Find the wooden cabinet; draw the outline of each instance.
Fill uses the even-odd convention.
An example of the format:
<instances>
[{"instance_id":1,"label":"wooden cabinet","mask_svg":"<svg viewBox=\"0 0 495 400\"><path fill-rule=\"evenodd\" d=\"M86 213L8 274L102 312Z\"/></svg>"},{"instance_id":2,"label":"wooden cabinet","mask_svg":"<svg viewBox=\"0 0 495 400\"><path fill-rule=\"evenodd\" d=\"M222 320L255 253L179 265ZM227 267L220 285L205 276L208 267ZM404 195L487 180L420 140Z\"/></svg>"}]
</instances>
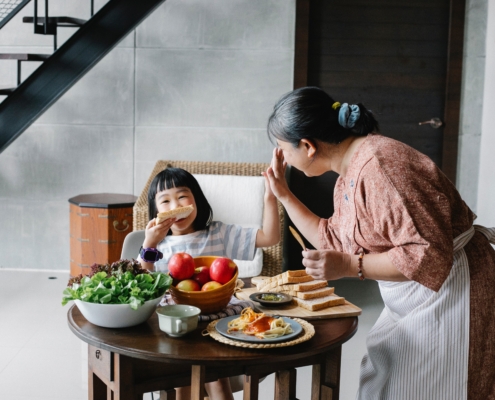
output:
<instances>
[{"instance_id":1,"label":"wooden cabinet","mask_svg":"<svg viewBox=\"0 0 495 400\"><path fill-rule=\"evenodd\" d=\"M125 194L101 193L99 194L84 194L69 199L70 207L70 276L89 273L91 265L95 263L102 264L111 263L120 259L124 237L133 230L133 206L138 197Z\"/></svg>"}]
</instances>

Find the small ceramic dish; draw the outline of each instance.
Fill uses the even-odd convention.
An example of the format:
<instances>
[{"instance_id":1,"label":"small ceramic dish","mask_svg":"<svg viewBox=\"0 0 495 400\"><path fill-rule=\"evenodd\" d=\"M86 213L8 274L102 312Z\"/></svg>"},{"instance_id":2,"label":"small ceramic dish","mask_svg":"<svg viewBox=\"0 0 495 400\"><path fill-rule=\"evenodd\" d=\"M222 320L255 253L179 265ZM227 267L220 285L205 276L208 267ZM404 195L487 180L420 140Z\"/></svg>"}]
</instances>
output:
<instances>
[{"instance_id":1,"label":"small ceramic dish","mask_svg":"<svg viewBox=\"0 0 495 400\"><path fill-rule=\"evenodd\" d=\"M292 296L284 293L257 292L250 295L249 298L254 301L259 303L263 306L272 308L289 304L292 302Z\"/></svg>"}]
</instances>

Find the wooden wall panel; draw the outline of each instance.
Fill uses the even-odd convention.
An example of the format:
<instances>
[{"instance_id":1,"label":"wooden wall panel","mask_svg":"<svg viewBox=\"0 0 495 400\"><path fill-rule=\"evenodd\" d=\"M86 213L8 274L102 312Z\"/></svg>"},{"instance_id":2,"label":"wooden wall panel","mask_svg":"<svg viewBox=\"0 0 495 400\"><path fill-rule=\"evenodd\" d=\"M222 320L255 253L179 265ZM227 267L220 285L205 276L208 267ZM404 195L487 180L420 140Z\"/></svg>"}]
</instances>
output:
<instances>
[{"instance_id":1,"label":"wooden wall panel","mask_svg":"<svg viewBox=\"0 0 495 400\"><path fill-rule=\"evenodd\" d=\"M374 112L380 125L381 133L410 145L430 157L447 175L455 183L456 173L464 24L465 2L461 0L415 0L400 2L393 0L349 0L342 2L331 0L297 0L295 69L294 78L294 87L313 85L325 89L336 101L352 103L361 102ZM332 172L316 178L308 178L293 168L290 173L291 189L313 212L322 217L328 217L333 214L333 186L337 176ZM300 268L300 251L297 243L289 235L285 252L291 269ZM418 124L434 117L442 119L445 125L438 129ZM306 50L307 63L302 62ZM304 82L305 71L308 77ZM307 14L309 23L305 24Z\"/></svg>"}]
</instances>

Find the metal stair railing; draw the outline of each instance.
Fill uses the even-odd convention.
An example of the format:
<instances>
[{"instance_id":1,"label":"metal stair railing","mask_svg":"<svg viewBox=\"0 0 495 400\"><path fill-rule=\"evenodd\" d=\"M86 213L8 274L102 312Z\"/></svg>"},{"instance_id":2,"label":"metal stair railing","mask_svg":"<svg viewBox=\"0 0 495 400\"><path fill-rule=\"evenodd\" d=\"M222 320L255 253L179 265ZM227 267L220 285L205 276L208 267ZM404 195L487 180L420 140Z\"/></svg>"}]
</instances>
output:
<instances>
[{"instance_id":1,"label":"metal stair railing","mask_svg":"<svg viewBox=\"0 0 495 400\"><path fill-rule=\"evenodd\" d=\"M57 50L57 27L80 27L87 21L85 20L69 17L49 17L49 0L45 0L45 17L38 17L38 0L34 0L34 17L24 17L22 22L30 23L34 23L34 34L53 35L54 39L54 50ZM92 16L94 11L94 0L91 0L91 6Z\"/></svg>"},{"instance_id":2,"label":"metal stair railing","mask_svg":"<svg viewBox=\"0 0 495 400\"><path fill-rule=\"evenodd\" d=\"M0 0L0 29L7 23L21 10L32 0Z\"/></svg>"},{"instance_id":3,"label":"metal stair railing","mask_svg":"<svg viewBox=\"0 0 495 400\"><path fill-rule=\"evenodd\" d=\"M28 77L0 103L0 154L40 116L120 42L124 37L134 29L165 0L110 0L83 25L57 50L50 56ZM34 21L41 22L38 16Z\"/></svg>"},{"instance_id":4,"label":"metal stair railing","mask_svg":"<svg viewBox=\"0 0 495 400\"><path fill-rule=\"evenodd\" d=\"M69 17L49 17L48 10L48 0L45 0L45 17L38 17L38 0L34 0L34 17L24 17L22 22L29 23L34 23L34 34L53 35L54 39L54 52L57 48L57 33L58 27L80 27L87 21L85 20ZM22 68L22 62L45 61L51 54L25 54L12 53L10 54L0 54L0 59L17 60L17 86L21 84ZM9 14L9 21L25 5L31 0L23 0L23 4L15 5L22 0L0 0L0 10L4 10L5 15ZM14 92L15 88L0 88L0 95L9 95ZM91 0L91 15L94 15L94 0ZM8 22L6 19L4 24Z\"/></svg>"}]
</instances>

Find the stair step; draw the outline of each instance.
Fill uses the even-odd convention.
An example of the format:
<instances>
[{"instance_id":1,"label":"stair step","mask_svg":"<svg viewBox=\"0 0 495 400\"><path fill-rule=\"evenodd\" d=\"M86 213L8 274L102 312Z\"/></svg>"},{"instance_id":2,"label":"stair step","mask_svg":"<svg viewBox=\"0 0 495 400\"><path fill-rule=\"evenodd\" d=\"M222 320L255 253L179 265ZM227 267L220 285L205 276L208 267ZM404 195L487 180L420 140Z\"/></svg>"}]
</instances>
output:
<instances>
[{"instance_id":1,"label":"stair step","mask_svg":"<svg viewBox=\"0 0 495 400\"><path fill-rule=\"evenodd\" d=\"M0 59L12 60L27 61L43 61L47 59L52 55L50 54L43 54L21 53L7 53L1 54L0 52Z\"/></svg>"},{"instance_id":2,"label":"stair step","mask_svg":"<svg viewBox=\"0 0 495 400\"><path fill-rule=\"evenodd\" d=\"M54 24L60 27L79 27L85 24L88 21L80 19L71 17L48 17L48 24ZM23 17L23 23L34 23L34 17ZM45 17L37 17L37 24L45 24Z\"/></svg>"},{"instance_id":3,"label":"stair step","mask_svg":"<svg viewBox=\"0 0 495 400\"><path fill-rule=\"evenodd\" d=\"M16 88L0 88L0 95L8 95L15 91Z\"/></svg>"}]
</instances>

